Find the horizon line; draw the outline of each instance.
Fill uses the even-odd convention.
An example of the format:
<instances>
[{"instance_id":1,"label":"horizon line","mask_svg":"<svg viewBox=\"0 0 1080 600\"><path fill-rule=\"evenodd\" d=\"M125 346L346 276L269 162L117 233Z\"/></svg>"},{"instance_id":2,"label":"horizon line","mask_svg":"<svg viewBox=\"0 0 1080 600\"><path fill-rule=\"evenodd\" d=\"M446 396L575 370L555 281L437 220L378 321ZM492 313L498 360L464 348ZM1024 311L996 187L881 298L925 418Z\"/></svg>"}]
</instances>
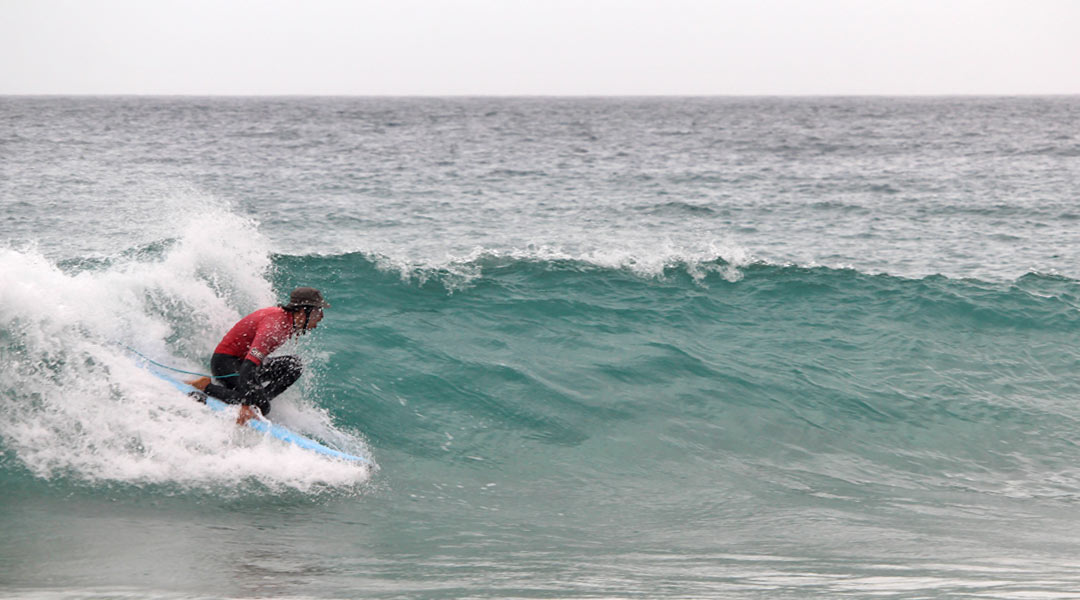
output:
<instances>
[{"instance_id":1,"label":"horizon line","mask_svg":"<svg viewBox=\"0 0 1080 600\"><path fill-rule=\"evenodd\" d=\"M981 98L1030 97L1069 97L1080 96L1080 92L1001 92L865 93L640 93L580 93L558 94L506 93L449 93L445 94L425 93L408 94L394 93L195 93L82 92L0 92L0 97L147 97L170 98L430 98L523 98L746 98Z\"/></svg>"}]
</instances>

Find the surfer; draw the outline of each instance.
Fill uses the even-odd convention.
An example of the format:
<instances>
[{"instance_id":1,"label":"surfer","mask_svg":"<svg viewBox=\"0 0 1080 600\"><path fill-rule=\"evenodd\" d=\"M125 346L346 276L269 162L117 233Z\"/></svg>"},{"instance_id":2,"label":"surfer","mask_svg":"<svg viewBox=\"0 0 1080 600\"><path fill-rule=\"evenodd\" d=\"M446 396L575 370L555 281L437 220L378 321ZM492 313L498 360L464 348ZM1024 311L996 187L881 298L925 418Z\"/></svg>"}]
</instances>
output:
<instances>
[{"instance_id":1,"label":"surfer","mask_svg":"<svg viewBox=\"0 0 1080 600\"><path fill-rule=\"evenodd\" d=\"M290 355L274 357L268 356L292 336L301 335L316 327L323 317L323 309L330 306L318 290L308 287L297 287L291 294L288 304L259 309L243 318L230 329L215 349L211 359L211 373L214 378L204 377L188 383L203 393L231 404L241 404L236 423L242 424L259 414L266 415L270 412L270 401L296 382L302 371L302 363L299 357ZM205 396L196 398L205 401Z\"/></svg>"}]
</instances>

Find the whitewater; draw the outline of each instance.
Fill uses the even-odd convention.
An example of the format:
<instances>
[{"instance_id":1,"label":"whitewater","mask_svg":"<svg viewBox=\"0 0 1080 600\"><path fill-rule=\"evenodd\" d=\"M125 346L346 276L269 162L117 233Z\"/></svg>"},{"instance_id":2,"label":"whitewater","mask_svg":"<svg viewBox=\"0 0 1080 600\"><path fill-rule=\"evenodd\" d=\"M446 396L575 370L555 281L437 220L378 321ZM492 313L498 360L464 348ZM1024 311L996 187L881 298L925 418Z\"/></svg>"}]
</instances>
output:
<instances>
[{"instance_id":1,"label":"whitewater","mask_svg":"<svg viewBox=\"0 0 1080 600\"><path fill-rule=\"evenodd\" d=\"M1080 98L147 98L2 97L0 105L0 527L0 598L1073 598L1080 595L1079 383ZM305 376L274 403L273 420L339 449L372 457L373 467L328 459L234 426L145 371L138 355L190 373L204 372L221 334L251 310L281 302L298 285L317 286L333 305L317 330L282 349L304 358Z\"/></svg>"}]
</instances>

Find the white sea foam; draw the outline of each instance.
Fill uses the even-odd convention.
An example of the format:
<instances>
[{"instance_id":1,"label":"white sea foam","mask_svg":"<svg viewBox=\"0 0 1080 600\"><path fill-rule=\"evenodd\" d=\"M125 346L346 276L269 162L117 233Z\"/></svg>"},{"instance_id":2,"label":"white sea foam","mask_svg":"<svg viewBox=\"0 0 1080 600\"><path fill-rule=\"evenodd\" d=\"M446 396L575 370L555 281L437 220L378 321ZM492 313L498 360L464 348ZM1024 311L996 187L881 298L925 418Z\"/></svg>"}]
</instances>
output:
<instances>
[{"instance_id":1,"label":"white sea foam","mask_svg":"<svg viewBox=\"0 0 1080 600\"><path fill-rule=\"evenodd\" d=\"M528 244L521 247L495 247L475 246L471 250L459 252L448 251L423 257L398 255L390 256L375 250L363 251L382 271L399 273L403 280L415 280L422 284L432 279L440 280L451 291L466 287L484 275L485 270L509 262L543 262L566 261L607 269L627 271L641 277L652 278L663 277L671 268L680 268L699 282L714 273L732 282L742 279L742 269L758 260L749 249L734 243L724 243L714 239L694 244L680 244L669 239L639 244L612 241L607 244L574 245Z\"/></svg>"},{"instance_id":2,"label":"white sea foam","mask_svg":"<svg viewBox=\"0 0 1080 600\"><path fill-rule=\"evenodd\" d=\"M188 207L166 216L175 224L175 241L161 253L115 260L95 270L67 273L33 249L0 249L0 434L4 445L29 471L42 478L67 477L75 480L238 489L254 481L271 490L353 486L369 477L366 468L332 461L235 426L230 419L209 412L135 364L130 347L160 362L195 371L205 371L204 363L221 333L246 311L276 301L266 275L270 265L268 246L252 222L197 196ZM334 434L337 442L359 447L363 442L333 429L326 414L296 398L297 391L276 401L274 418Z\"/></svg>"}]
</instances>

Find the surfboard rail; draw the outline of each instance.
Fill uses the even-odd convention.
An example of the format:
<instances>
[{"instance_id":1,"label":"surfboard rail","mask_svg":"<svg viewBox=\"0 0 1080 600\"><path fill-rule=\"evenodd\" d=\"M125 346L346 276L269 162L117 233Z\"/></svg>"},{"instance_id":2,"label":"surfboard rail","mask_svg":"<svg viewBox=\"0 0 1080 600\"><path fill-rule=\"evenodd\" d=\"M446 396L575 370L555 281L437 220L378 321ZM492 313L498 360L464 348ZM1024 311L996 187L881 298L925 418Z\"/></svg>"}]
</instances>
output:
<instances>
[{"instance_id":1,"label":"surfboard rail","mask_svg":"<svg viewBox=\"0 0 1080 600\"><path fill-rule=\"evenodd\" d=\"M325 445L315 440L292 431L284 426L272 422L264 417L248 419L245 425L264 434L305 449L333 458L370 465L370 459L340 451ZM146 369L150 373L174 386L177 390L186 394L199 391L190 385L165 374L157 372L150 368ZM223 412L232 406L212 396L207 396L205 404L210 409L216 412Z\"/></svg>"}]
</instances>

